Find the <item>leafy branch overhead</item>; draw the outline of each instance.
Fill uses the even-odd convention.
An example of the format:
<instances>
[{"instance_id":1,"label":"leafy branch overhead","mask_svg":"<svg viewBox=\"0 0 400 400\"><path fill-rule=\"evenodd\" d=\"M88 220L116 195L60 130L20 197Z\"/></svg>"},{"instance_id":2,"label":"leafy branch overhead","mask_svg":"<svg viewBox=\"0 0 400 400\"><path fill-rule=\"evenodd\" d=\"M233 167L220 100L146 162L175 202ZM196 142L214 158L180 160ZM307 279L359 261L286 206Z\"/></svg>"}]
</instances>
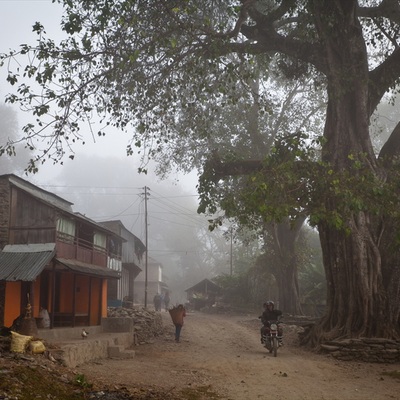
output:
<instances>
[{"instance_id":1,"label":"leafy branch overhead","mask_svg":"<svg viewBox=\"0 0 400 400\"><path fill-rule=\"evenodd\" d=\"M309 217L310 223L315 226L322 219L338 229L348 230L345 217L365 209L377 216L384 214L399 218L399 200L395 190L400 178L398 168L392 169L392 180L384 182L376 178L365 166L365 160L354 155L348 155L352 163L350 170L334 171L331 166L320 161L315 143L302 133L277 140L269 155L263 161L243 159L229 160L221 160L217 152L214 152L205 165L199 183L200 204L198 212L214 214L221 208L225 211L227 217L237 217L241 224L252 225L254 229L260 224L259 218L268 223L283 221L289 217L294 223L296 220ZM328 198L337 199L337 206L333 211L326 208L325 203Z\"/></svg>"},{"instance_id":2,"label":"leafy branch overhead","mask_svg":"<svg viewBox=\"0 0 400 400\"><path fill-rule=\"evenodd\" d=\"M66 152L73 153L72 143L88 141L87 130L93 136L105 134L110 126L129 131L131 138L127 148L128 155L139 149L149 157L155 157L186 134L176 128L177 120L189 113L193 104L211 104L210 115L218 114L218 110L226 104L237 103L242 93L238 91L236 82L245 80L255 73L248 67L255 55L281 53L280 67L298 68L293 60L309 65L301 72L310 73L312 67L324 74L329 73L323 45L313 30L312 2L275 1L259 2L247 0L242 2L176 1L115 1L103 0L98 2L76 1L61 1L66 11L61 26L67 37L58 44L46 36L45 29L39 22L32 27L38 36L38 44L34 46L22 45L19 51L1 55L2 61L9 71L8 80L17 89L7 97L7 101L20 104L22 108L31 111L36 120L24 127L25 139L32 148L42 147L44 157L60 160ZM395 49L385 62L370 72L370 98L371 112L385 91L396 83L399 50ZM366 17L389 12L394 22L398 16L398 8L395 1L384 1L378 9L359 8ZM206 138L210 135L203 120L195 133ZM94 124L96 114L101 116L100 122ZM24 68L21 56L26 56L27 62Z\"/></svg>"}]
</instances>

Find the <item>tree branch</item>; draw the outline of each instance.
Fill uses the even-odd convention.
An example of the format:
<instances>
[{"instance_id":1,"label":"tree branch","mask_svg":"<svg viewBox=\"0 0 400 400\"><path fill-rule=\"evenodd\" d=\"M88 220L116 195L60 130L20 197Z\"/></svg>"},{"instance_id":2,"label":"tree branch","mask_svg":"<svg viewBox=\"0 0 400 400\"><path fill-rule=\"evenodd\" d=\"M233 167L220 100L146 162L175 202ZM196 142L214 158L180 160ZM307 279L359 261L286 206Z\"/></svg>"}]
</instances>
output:
<instances>
[{"instance_id":1,"label":"tree branch","mask_svg":"<svg viewBox=\"0 0 400 400\"><path fill-rule=\"evenodd\" d=\"M389 57L376 68L370 72L369 77L369 111L371 115L376 108L380 101L382 97L386 92L389 88L393 86L400 75L400 48L397 48Z\"/></svg>"},{"instance_id":2,"label":"tree branch","mask_svg":"<svg viewBox=\"0 0 400 400\"><path fill-rule=\"evenodd\" d=\"M392 132L389 138L383 146L379 154L379 159L383 159L389 161L393 161L393 160L396 156L400 156L400 121L396 126L394 130Z\"/></svg>"},{"instance_id":3,"label":"tree branch","mask_svg":"<svg viewBox=\"0 0 400 400\"><path fill-rule=\"evenodd\" d=\"M393 22L400 24L400 4L398 0L383 0L379 6L375 7L358 7L358 15L362 17L369 18L374 18L383 17L388 19Z\"/></svg>"},{"instance_id":4,"label":"tree branch","mask_svg":"<svg viewBox=\"0 0 400 400\"><path fill-rule=\"evenodd\" d=\"M225 162L222 162L217 152L213 152L212 156L206 163L204 169L203 176L207 175L211 175L209 179L216 182L229 176L237 176L248 175L256 172L261 170L263 164L261 160L241 160Z\"/></svg>"},{"instance_id":5,"label":"tree branch","mask_svg":"<svg viewBox=\"0 0 400 400\"><path fill-rule=\"evenodd\" d=\"M324 61L323 53L322 49L318 43L314 43L301 39L297 39L292 36L283 36L276 30L285 23L290 24L295 20L298 24L302 20L301 16L284 20L282 18L294 5L294 0L284 0L279 7L265 14L261 13L253 4L248 10L248 14L256 24L252 25L242 24L240 31L249 41L255 43L262 48L264 52L281 52L291 57L296 58L304 62L312 64L321 72L326 72L326 65Z\"/></svg>"}]
</instances>

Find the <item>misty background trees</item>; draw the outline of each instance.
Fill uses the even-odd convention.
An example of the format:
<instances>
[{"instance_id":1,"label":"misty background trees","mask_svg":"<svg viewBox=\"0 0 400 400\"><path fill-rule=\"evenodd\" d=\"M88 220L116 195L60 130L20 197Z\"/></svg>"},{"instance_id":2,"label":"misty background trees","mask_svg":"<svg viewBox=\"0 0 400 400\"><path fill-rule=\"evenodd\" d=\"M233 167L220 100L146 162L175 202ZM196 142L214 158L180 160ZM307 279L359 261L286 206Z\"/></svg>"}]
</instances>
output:
<instances>
[{"instance_id":1,"label":"misty background trees","mask_svg":"<svg viewBox=\"0 0 400 400\"><path fill-rule=\"evenodd\" d=\"M0 158L0 170L4 173L13 173L20 174L26 169L32 156L31 151L25 147L25 142L19 142L20 136L17 112L10 106L4 104L0 104L0 143L2 143L4 152ZM10 147L6 148L7 143L10 143Z\"/></svg>"},{"instance_id":2,"label":"misty background trees","mask_svg":"<svg viewBox=\"0 0 400 400\"><path fill-rule=\"evenodd\" d=\"M212 228L234 222L238 232L248 228L261 249L248 280L254 283L246 288L246 278L230 282L232 292L253 293L255 275L271 278L279 289L279 299L288 311L301 312L299 275L302 265L311 265L304 252L303 229L306 220L318 230L322 248L327 294L327 312L306 338L312 344L338 337L377 336L398 337L400 278L398 243L398 177L397 158L400 129L396 117L387 142L378 131L374 149L369 125L380 102L386 102L385 94L397 88L400 60L398 27L400 18L400 7L397 0L246 1L217 2L211 1L101 1L97 3L78 1L61 1L65 8L62 24L66 39L58 44L46 36L45 30L39 22L33 27L39 38L38 46L23 45L21 50L1 57L10 65L8 81L18 89L8 95L7 101L31 110L36 119L24 127L27 142L33 149L45 128L51 128L51 135L45 136L44 151L36 155L36 163L46 159L56 162L73 153L70 146L85 139L82 128L90 135L102 137L110 126L131 133L126 154L138 156L142 162L140 170L145 172L148 159L157 161L159 175L168 175L174 168L186 171L197 168L201 175L199 185L200 211L210 215ZM26 83L25 78L34 78L40 89ZM23 55L30 56L23 68L20 60ZM316 265L312 275L317 277L321 271ZM93 114L100 114L100 121L93 121ZM209 242L204 246L210 250L216 244Z\"/></svg>"}]
</instances>

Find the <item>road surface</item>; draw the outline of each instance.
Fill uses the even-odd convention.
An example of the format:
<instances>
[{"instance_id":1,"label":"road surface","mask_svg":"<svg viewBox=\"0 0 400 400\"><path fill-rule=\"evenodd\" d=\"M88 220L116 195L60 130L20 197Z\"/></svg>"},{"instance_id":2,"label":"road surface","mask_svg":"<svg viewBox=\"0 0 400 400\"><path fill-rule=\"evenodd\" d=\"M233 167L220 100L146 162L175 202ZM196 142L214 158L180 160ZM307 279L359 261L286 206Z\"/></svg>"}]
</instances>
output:
<instances>
[{"instance_id":1,"label":"road surface","mask_svg":"<svg viewBox=\"0 0 400 400\"><path fill-rule=\"evenodd\" d=\"M255 315L230 316L193 312L187 313L182 331L180 344L174 341L174 329L168 313L162 312L166 332L159 337L155 338L153 343L134 347L136 354L135 358L127 360L104 360L83 365L78 368L89 380L100 382L115 388L122 387L134 387L151 388L169 393L181 393L187 389L201 388L204 392L204 399L254 400L259 399L290 400L331 400L400 399L400 380L389 376L393 372L400 372L400 364L370 364L338 361L327 355L316 354L297 346L297 326L285 326L285 343L275 359L260 343L259 332L259 321Z\"/></svg>"}]
</instances>

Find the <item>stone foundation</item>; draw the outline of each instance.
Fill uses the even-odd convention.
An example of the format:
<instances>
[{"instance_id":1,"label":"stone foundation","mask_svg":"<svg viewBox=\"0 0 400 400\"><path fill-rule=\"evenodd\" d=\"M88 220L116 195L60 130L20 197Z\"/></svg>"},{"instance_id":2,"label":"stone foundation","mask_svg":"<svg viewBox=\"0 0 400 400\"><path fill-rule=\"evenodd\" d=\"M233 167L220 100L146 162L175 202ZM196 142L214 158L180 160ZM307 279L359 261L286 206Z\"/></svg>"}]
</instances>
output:
<instances>
[{"instance_id":1,"label":"stone foundation","mask_svg":"<svg viewBox=\"0 0 400 400\"><path fill-rule=\"evenodd\" d=\"M321 350L328 353L338 360L349 361L359 361L371 363L400 363L400 341L392 340L381 338L360 338L358 339L347 339L327 342L321 345Z\"/></svg>"}]
</instances>

